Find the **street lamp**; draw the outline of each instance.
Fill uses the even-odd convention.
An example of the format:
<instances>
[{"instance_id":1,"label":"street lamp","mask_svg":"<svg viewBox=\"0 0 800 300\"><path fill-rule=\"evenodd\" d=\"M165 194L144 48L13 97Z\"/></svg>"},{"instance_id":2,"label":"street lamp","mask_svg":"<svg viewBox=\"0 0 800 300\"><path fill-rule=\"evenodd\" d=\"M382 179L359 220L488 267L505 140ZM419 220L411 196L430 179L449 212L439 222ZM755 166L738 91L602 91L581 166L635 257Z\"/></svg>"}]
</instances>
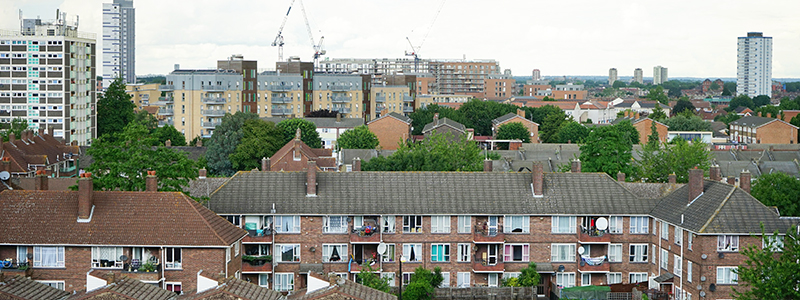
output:
<instances>
[{"instance_id":1,"label":"street lamp","mask_svg":"<svg viewBox=\"0 0 800 300\"><path fill-rule=\"evenodd\" d=\"M404 257L401 252L401 256L399 262L399 283L400 281L399 290L399 300L402 300L403 298L402 294L403 290L403 275L402 266L404 261L405 263L405 257Z\"/></svg>"}]
</instances>

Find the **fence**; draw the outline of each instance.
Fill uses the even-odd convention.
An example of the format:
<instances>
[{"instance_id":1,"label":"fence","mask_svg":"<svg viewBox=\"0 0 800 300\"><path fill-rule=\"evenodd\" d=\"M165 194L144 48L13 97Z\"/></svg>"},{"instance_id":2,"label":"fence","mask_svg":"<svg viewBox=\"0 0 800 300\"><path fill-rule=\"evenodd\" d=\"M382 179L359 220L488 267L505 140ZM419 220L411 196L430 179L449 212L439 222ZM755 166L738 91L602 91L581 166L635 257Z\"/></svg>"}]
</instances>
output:
<instances>
[{"instance_id":1,"label":"fence","mask_svg":"<svg viewBox=\"0 0 800 300\"><path fill-rule=\"evenodd\" d=\"M482 299L493 300L539 299L537 292L538 287L470 287L468 288L436 288L433 299L450 300ZM545 295L541 295L541 297L545 297Z\"/></svg>"}]
</instances>

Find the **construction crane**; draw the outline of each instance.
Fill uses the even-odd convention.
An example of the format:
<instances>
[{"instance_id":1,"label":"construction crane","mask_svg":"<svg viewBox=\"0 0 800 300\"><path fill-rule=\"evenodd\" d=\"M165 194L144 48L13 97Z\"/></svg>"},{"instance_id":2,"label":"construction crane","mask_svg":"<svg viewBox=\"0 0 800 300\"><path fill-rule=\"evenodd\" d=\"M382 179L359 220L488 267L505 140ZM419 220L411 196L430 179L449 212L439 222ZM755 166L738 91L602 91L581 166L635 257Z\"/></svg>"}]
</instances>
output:
<instances>
[{"instance_id":1,"label":"construction crane","mask_svg":"<svg viewBox=\"0 0 800 300\"><path fill-rule=\"evenodd\" d=\"M302 0L300 0L300 5L301 9L311 42L314 52L313 58L316 65L316 63L319 57L326 54L326 51L322 47L324 37L320 37L319 44L315 43L311 29L304 7ZM296 0L292 0L286 14L285 15L276 37L271 46L278 46L278 61L283 61L283 51L284 39L282 33L289 15L294 4Z\"/></svg>"},{"instance_id":2,"label":"construction crane","mask_svg":"<svg viewBox=\"0 0 800 300\"><path fill-rule=\"evenodd\" d=\"M303 2L304 1L300 0L300 5L301 9L307 29L310 41L314 50L313 60L316 67L318 60L321 56L326 54L326 51L322 47L324 36L321 36L318 45L314 40L313 34L304 8Z\"/></svg>"},{"instance_id":3,"label":"construction crane","mask_svg":"<svg viewBox=\"0 0 800 300\"><path fill-rule=\"evenodd\" d=\"M280 27L277 35L275 39L272 44L273 47L276 46L278 47L278 62L283 61L283 51L284 39L282 35L282 33L292 7L295 1L296 0L292 0L285 16Z\"/></svg>"},{"instance_id":4,"label":"construction crane","mask_svg":"<svg viewBox=\"0 0 800 300\"><path fill-rule=\"evenodd\" d=\"M406 37L408 42L411 47L412 52L405 51L405 56L413 56L415 63L415 72L419 72L418 68L419 62L419 51L420 51L439 15L446 1L447 0L443 0L439 6L430 25L429 25L425 34L420 44L416 48L408 37Z\"/></svg>"}]
</instances>

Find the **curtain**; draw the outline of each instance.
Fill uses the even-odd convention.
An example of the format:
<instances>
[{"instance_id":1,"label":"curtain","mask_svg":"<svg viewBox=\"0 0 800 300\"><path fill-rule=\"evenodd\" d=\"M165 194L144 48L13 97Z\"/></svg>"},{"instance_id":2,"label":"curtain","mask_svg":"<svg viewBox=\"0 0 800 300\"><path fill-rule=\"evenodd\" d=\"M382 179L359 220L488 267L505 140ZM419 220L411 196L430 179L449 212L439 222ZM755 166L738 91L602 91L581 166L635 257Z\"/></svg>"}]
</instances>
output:
<instances>
[{"instance_id":1,"label":"curtain","mask_svg":"<svg viewBox=\"0 0 800 300\"><path fill-rule=\"evenodd\" d=\"M58 261L57 255L58 255L56 247L41 247L41 258L42 266L45 267L54 267L58 266L57 260Z\"/></svg>"}]
</instances>

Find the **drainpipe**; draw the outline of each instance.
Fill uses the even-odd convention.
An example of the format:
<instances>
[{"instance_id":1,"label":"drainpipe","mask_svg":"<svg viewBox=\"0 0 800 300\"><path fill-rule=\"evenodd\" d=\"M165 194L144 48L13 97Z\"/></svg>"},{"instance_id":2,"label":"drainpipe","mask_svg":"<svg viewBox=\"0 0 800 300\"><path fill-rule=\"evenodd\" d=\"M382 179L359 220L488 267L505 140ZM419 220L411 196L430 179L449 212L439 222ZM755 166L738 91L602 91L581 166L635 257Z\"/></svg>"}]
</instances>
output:
<instances>
[{"instance_id":1,"label":"drainpipe","mask_svg":"<svg viewBox=\"0 0 800 300\"><path fill-rule=\"evenodd\" d=\"M160 252L161 260L159 265L160 267L162 276L160 280L162 285L162 289L166 289L165 269L166 258L166 254L162 245L160 248Z\"/></svg>"}]
</instances>

